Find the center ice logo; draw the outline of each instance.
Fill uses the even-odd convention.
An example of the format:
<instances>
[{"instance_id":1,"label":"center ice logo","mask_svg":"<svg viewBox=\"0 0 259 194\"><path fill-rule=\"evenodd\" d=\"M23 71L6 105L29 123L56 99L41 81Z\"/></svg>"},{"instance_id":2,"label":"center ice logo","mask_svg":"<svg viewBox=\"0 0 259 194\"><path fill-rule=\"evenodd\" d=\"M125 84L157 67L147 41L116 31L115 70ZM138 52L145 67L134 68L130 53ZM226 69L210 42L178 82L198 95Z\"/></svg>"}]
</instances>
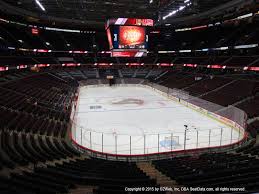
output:
<instances>
[{"instance_id":1,"label":"center ice logo","mask_svg":"<svg viewBox=\"0 0 259 194\"><path fill-rule=\"evenodd\" d=\"M114 105L131 105L129 104L134 105L142 105L144 104L144 100L132 98L128 98L126 99L116 100L111 103Z\"/></svg>"}]
</instances>

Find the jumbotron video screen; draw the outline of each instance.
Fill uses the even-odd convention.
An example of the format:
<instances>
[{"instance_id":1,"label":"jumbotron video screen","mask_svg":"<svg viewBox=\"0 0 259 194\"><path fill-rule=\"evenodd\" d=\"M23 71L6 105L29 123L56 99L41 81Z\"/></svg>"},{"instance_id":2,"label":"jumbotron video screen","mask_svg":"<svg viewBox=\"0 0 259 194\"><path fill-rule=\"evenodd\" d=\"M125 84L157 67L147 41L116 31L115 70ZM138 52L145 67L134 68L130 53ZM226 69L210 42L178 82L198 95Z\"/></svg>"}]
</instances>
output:
<instances>
[{"instance_id":1,"label":"jumbotron video screen","mask_svg":"<svg viewBox=\"0 0 259 194\"><path fill-rule=\"evenodd\" d=\"M150 27L153 26L153 20L145 19L123 18L120 18L116 19L112 19L107 21L106 27L109 45L111 50L111 56L114 57L143 57L147 55L148 43L149 39L148 32L148 28L146 27Z\"/></svg>"},{"instance_id":2,"label":"jumbotron video screen","mask_svg":"<svg viewBox=\"0 0 259 194\"><path fill-rule=\"evenodd\" d=\"M113 28L109 28L107 31L108 39L110 46L111 49L147 49L148 37L147 32L146 34L146 29L145 27L135 26L114 26Z\"/></svg>"},{"instance_id":3,"label":"jumbotron video screen","mask_svg":"<svg viewBox=\"0 0 259 194\"><path fill-rule=\"evenodd\" d=\"M132 26L120 26L119 29L119 48L126 49L145 49L146 47L146 31L144 27Z\"/></svg>"}]
</instances>

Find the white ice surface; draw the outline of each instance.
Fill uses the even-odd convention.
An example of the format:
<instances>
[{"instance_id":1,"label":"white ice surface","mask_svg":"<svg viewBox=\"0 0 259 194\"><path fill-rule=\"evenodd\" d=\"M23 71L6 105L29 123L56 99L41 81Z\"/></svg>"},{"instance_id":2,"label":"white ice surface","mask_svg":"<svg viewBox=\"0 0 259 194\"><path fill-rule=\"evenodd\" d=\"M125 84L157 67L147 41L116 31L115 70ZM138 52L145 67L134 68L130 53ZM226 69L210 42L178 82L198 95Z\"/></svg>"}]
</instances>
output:
<instances>
[{"instance_id":1,"label":"white ice surface","mask_svg":"<svg viewBox=\"0 0 259 194\"><path fill-rule=\"evenodd\" d=\"M184 135L185 129L184 125L188 126L186 145L186 149L198 148L212 146L216 146L228 144L238 141L239 136L237 131L223 124L172 100L148 88L138 87L110 87L94 87L93 88L85 87L81 87L77 113L75 138L77 142L85 147L98 151L102 151L107 153L120 154L143 154L170 151L173 150L180 150L184 148ZM175 142L171 145L171 138Z\"/></svg>"}]
</instances>

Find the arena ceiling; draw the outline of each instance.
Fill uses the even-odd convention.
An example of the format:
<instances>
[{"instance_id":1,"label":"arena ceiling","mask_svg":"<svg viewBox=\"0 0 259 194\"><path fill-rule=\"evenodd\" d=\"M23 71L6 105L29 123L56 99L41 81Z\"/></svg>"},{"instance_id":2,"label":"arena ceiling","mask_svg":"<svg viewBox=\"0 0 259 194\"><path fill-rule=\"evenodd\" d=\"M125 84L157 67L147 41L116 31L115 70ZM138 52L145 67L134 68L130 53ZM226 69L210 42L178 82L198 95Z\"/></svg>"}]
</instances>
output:
<instances>
[{"instance_id":1,"label":"arena ceiling","mask_svg":"<svg viewBox=\"0 0 259 194\"><path fill-rule=\"evenodd\" d=\"M37 16L50 16L59 18L68 19L79 20L86 23L89 22L103 24L107 18L127 17L148 18L154 19L157 21L160 15L160 18L183 5L187 0L104 0L37 0L45 7L45 11L41 10L38 4L37 6L36 0L0 0L0 6L4 4L27 11L33 13ZM233 1L234 0L190 0L191 4L188 8L173 16L174 18L179 17L185 16L192 15L204 12L226 3Z\"/></svg>"}]
</instances>

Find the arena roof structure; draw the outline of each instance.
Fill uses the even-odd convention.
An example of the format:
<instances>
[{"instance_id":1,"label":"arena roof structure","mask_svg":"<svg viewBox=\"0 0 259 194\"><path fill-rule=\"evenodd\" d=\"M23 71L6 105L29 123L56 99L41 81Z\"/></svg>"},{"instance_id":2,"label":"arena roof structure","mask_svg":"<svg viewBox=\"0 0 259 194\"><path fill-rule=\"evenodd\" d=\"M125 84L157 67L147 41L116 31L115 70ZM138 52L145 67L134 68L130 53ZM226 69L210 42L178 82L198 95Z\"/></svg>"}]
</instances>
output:
<instances>
[{"instance_id":1,"label":"arena roof structure","mask_svg":"<svg viewBox=\"0 0 259 194\"><path fill-rule=\"evenodd\" d=\"M44 18L52 21L56 19L79 21L83 24L94 25L103 25L108 18L130 17L137 18L148 18L153 19L159 23L167 16L165 22L173 22L175 18L181 18L187 16L194 16L215 9L219 8L223 5L228 4L233 6L236 1L240 6L240 2L244 2L244 0L167 0L110 0L106 1L98 0L55 0L57 1L49 0L33 0L35 1L23 0L14 1L12 0L1 0L0 3L2 10L3 8L8 12L13 12L11 13L38 18Z\"/></svg>"}]
</instances>

